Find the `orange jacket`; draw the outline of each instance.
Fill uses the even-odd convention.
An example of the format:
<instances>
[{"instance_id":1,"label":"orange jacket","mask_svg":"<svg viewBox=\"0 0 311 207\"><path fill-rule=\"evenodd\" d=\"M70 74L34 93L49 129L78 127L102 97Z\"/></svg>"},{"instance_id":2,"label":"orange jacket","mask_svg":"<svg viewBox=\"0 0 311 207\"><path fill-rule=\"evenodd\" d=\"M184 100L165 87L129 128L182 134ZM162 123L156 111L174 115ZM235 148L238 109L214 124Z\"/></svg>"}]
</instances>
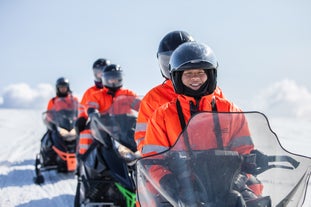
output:
<instances>
[{"instance_id":1,"label":"orange jacket","mask_svg":"<svg viewBox=\"0 0 311 207\"><path fill-rule=\"evenodd\" d=\"M79 143L78 148L79 154L84 154L93 142L93 138L91 132L91 131L88 126L86 129L80 132L79 137ZM84 93L80 103L79 112L79 117L87 117L86 110L87 103L93 93L102 89L95 86L97 85L94 85L86 90Z\"/></svg>"},{"instance_id":2,"label":"orange jacket","mask_svg":"<svg viewBox=\"0 0 311 207\"><path fill-rule=\"evenodd\" d=\"M128 89L125 89L121 88L115 92L115 93L114 97L107 92L109 92L107 88L105 88L101 90L93 93L90 97L87 103L87 108L93 108L97 109L100 113L103 113L110 108L115 98L122 95L126 95L135 97L132 102L130 108L126 106L118 108L118 113L126 113L126 110L133 109L137 111L139 110L140 102L141 102L137 95L132 91Z\"/></svg>"},{"instance_id":3,"label":"orange jacket","mask_svg":"<svg viewBox=\"0 0 311 207\"><path fill-rule=\"evenodd\" d=\"M98 110L100 113L106 112L105 111L110 108L112 104L114 99L122 95L128 95L133 96L133 101L131 107L136 110L138 111L140 102L136 95L133 91L126 89L120 88L122 89L117 90L114 97L108 93L108 89L107 88L99 89L95 87L93 87L87 90L87 95L85 92L84 98L86 99L82 99L81 103L85 106L84 110L81 110L79 116L85 117L87 120L87 109L90 108L94 108ZM80 132L79 147L79 154L84 154L88 149L92 143L93 142L93 138L91 132L92 131L88 128ZM130 110L131 109L127 106L128 107L124 107L118 108L119 109L114 108L116 111L117 109L119 113L126 113L126 110Z\"/></svg>"},{"instance_id":4,"label":"orange jacket","mask_svg":"<svg viewBox=\"0 0 311 207\"><path fill-rule=\"evenodd\" d=\"M135 132L135 136L134 136L137 146L138 150L141 151L145 137L146 130L148 121L149 118L156 109L162 105L172 100L177 97L177 94L175 93L173 85L171 80L166 80L165 82L151 89L143 98L140 105ZM224 98L222 91L218 86L214 92L215 96L219 97Z\"/></svg>"},{"instance_id":5,"label":"orange jacket","mask_svg":"<svg viewBox=\"0 0 311 207\"><path fill-rule=\"evenodd\" d=\"M73 109L78 110L79 106L79 103L78 98L70 94L68 96L64 97L60 97L56 96L50 99L47 106L47 111L59 111L64 109L68 109L72 110ZM48 126L53 119L53 113L46 113L46 118L45 116L44 123Z\"/></svg>"},{"instance_id":6,"label":"orange jacket","mask_svg":"<svg viewBox=\"0 0 311 207\"><path fill-rule=\"evenodd\" d=\"M182 130L175 101L179 100L182 110L186 125L191 117L190 110L190 101L196 103L194 98L182 95L179 95L177 98L170 102L161 106L154 112L149 120L143 147L142 152L143 156L162 152L170 148L176 141ZM239 122L240 126L238 131L229 131L228 135L222 138L224 147L237 151L241 154L247 154L254 148L246 122ZM215 99L218 112L237 112L242 111L232 103L225 99L219 98L213 94L202 97L198 105L198 111L212 111L212 100ZM155 181L159 183L160 179L170 171L165 171L159 166L152 166L150 170ZM205 142L201 140L196 145L196 140L190 140L191 145L198 146L201 150L206 149L217 148L216 142ZM213 127L215 123L211 123L207 126Z\"/></svg>"},{"instance_id":7,"label":"orange jacket","mask_svg":"<svg viewBox=\"0 0 311 207\"><path fill-rule=\"evenodd\" d=\"M85 113L85 111L84 111L88 101L92 93L93 93L97 91L101 90L101 88L96 87L96 85L93 86L87 89L84 93L80 102L81 106L80 104L79 111L79 117Z\"/></svg>"},{"instance_id":8,"label":"orange jacket","mask_svg":"<svg viewBox=\"0 0 311 207\"><path fill-rule=\"evenodd\" d=\"M77 97L74 96L70 94L71 95L69 95L65 97L60 97L56 96L50 99L47 106L47 110L59 110L64 109L70 107L72 106L68 106L68 103L74 103L71 101L75 101L73 102L77 103L79 102ZM59 99L63 99L65 101L61 102L58 102L58 103L57 107L55 104ZM62 103L64 104L59 104Z\"/></svg>"},{"instance_id":9,"label":"orange jacket","mask_svg":"<svg viewBox=\"0 0 311 207\"><path fill-rule=\"evenodd\" d=\"M179 95L178 97L160 107L153 113L148 122L148 127L146 133L146 137L142 146L143 146L141 151L144 156L155 153L158 153L168 149L175 143L182 130L176 106L176 101L179 100L186 124L187 124L191 116L190 111L190 101L196 104L195 98ZM239 152L241 154L249 154L254 147L247 124L242 117L240 120L236 120L235 123L239 129L237 132L230 131L227 136L223 137L223 144L225 148ZM218 112L240 112L241 110L232 103L225 99L214 93L203 97L200 101L198 108L199 111L212 111L212 101L214 98ZM261 195L263 187L259 180L253 178L248 181L247 185L257 195ZM200 149L206 149L217 148L216 137L215 137L214 141L200 141L199 146ZM159 182L163 175L163 172L159 166L154 166L149 170L152 170L155 181ZM215 123L212 123L208 126L213 127ZM195 139L193 144L195 145ZM220 124L221 126L221 119Z\"/></svg>"},{"instance_id":10,"label":"orange jacket","mask_svg":"<svg viewBox=\"0 0 311 207\"><path fill-rule=\"evenodd\" d=\"M179 119L176 104L177 99L180 101L181 106L185 120L186 125L191 117L190 110L190 106L189 102L197 103L194 98L182 95L179 95L177 98L157 109L149 120L144 143L142 151L143 154L156 153L166 150L174 144L182 130ZM254 147L246 123L243 129L238 132L241 134L235 134L234 140L229 136L224 138L223 142L224 146L233 146L233 150L237 151L241 154L245 154L249 153ZM220 98L212 94L203 97L200 101L198 108L199 111L212 111L212 100L215 99L218 112L237 112L242 111L232 103L225 99Z\"/></svg>"}]
</instances>

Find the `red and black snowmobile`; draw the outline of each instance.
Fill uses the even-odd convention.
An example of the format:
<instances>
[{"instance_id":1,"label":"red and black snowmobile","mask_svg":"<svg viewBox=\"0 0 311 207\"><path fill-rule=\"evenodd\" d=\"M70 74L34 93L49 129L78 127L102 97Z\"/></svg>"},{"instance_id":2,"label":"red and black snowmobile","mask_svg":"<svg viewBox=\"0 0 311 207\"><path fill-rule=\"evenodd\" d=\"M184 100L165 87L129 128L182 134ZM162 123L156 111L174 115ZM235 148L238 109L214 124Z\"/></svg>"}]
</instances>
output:
<instances>
[{"instance_id":1,"label":"red and black snowmobile","mask_svg":"<svg viewBox=\"0 0 311 207\"><path fill-rule=\"evenodd\" d=\"M76 119L78 114L78 107L79 103L71 97L66 97L64 98L58 98L54 100L54 105L52 109L47 111L43 112L43 120L48 129L44 135L41 140L40 151L37 155L35 161L35 170L36 176L34 177L34 181L36 184L40 184L44 182L44 178L42 174L42 171L56 170L58 172L74 172L76 169L76 153L77 137L75 128L74 128Z\"/></svg>"},{"instance_id":2,"label":"red and black snowmobile","mask_svg":"<svg viewBox=\"0 0 311 207\"><path fill-rule=\"evenodd\" d=\"M74 204L75 207L89 207L93 206L100 207L104 206L123 207L134 207L136 202L135 169L134 161L137 159L136 148L136 144L134 140L134 132L136 124L137 113L137 109L133 109L133 104L138 98L134 96L123 95L114 97L112 106L105 112L101 114L94 113L89 115L91 118L90 127L94 140L87 152L79 157L78 176L78 180Z\"/></svg>"}]
</instances>

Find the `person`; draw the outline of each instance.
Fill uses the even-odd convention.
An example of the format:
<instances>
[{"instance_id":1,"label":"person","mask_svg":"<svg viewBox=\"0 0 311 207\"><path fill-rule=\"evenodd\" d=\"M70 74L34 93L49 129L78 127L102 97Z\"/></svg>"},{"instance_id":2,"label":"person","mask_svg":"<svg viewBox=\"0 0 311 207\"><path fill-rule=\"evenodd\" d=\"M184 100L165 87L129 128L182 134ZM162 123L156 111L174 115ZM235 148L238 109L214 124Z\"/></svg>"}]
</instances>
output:
<instances>
[{"instance_id":1,"label":"person","mask_svg":"<svg viewBox=\"0 0 311 207\"><path fill-rule=\"evenodd\" d=\"M143 156L147 156L153 154L162 152L172 147L191 117L195 114L201 111L234 112L241 112L241 109L228 100L215 95L215 90L217 86L217 73L218 63L216 57L211 49L207 45L193 41L184 43L175 49L171 56L169 63L171 79L175 91L178 95L176 98L156 109L148 121L148 125L145 138L141 152ZM223 140L224 148L236 151L242 155L249 154L254 148L247 126L242 125L239 133L232 135L230 140ZM160 171L165 173L156 174L159 170L157 165L150 169L154 175L158 184L169 182L173 180L168 171ZM244 182L242 195L246 200L256 198L261 194L262 188L257 192L253 192ZM191 140L192 145L202 147L210 148L212 146L200 146L197 140Z\"/></svg>"},{"instance_id":2,"label":"person","mask_svg":"<svg viewBox=\"0 0 311 207\"><path fill-rule=\"evenodd\" d=\"M100 116L100 114L106 114L112 110L116 110L113 114L122 114L132 110L132 109L138 112L140 103L140 100L135 92L129 89L123 87L123 71L120 65L116 64L109 64L103 68L102 76L102 80L103 88L92 93L90 95L87 101L85 109L81 116L85 118L85 120L90 120L92 123L92 117ZM102 176L107 176L108 174L102 172L107 170L107 165L102 169L101 167L103 166L98 159L103 159L101 154L97 152L99 142L94 139L92 143L88 149L84 154L80 156L80 162L77 171L78 176L82 176L86 173L86 179L98 179ZM101 185L95 186L99 183L91 183L88 187L89 189L93 189L95 193L94 196L98 194L102 197L106 192L97 189L102 187ZM78 198L80 193L79 189L79 185L77 185L77 193L75 198L75 202L78 202ZM113 151L110 147L105 148L105 152L109 154ZM122 165L122 163L113 163L117 166ZM132 142L135 144L133 137L130 137ZM113 105L116 101L119 104ZM136 151L136 145L135 147L134 151Z\"/></svg>"},{"instance_id":3,"label":"person","mask_svg":"<svg viewBox=\"0 0 311 207\"><path fill-rule=\"evenodd\" d=\"M70 88L70 84L68 79L64 77L61 77L56 80L55 88L56 90L56 96L52 98L48 101L47 107L46 110L51 113L46 113L46 115L44 119L44 122L47 127L47 131L46 132L41 139L41 146L45 149L47 153L45 154L49 154L52 156L47 156L46 163L44 163L48 165L51 160L51 162L55 161L52 157L56 156L55 152L52 149L52 143L51 139L53 131L55 131L56 127L53 120L53 111L58 111L63 109L70 108L74 107L74 108L78 109L78 105L79 101L77 97L73 95L72 96L72 92Z\"/></svg>"},{"instance_id":4,"label":"person","mask_svg":"<svg viewBox=\"0 0 311 207\"><path fill-rule=\"evenodd\" d=\"M54 104L56 99L63 98L72 98L76 100L78 100L78 98L72 95L72 92L70 88L70 84L68 79L64 77L61 77L56 80L55 88L56 90L56 96L50 99L47 105L47 110L50 110L54 108Z\"/></svg>"},{"instance_id":5,"label":"person","mask_svg":"<svg viewBox=\"0 0 311 207\"><path fill-rule=\"evenodd\" d=\"M77 133L79 134L78 153L79 155L83 155L87 150L91 144L93 140L90 129L89 130L89 125L86 125L87 120L84 111L91 94L102 89L103 89L102 74L105 67L111 63L108 59L100 58L94 62L92 67L94 78L94 85L87 89L84 93L80 102L79 113L79 115L75 125L76 127Z\"/></svg>"},{"instance_id":6,"label":"person","mask_svg":"<svg viewBox=\"0 0 311 207\"><path fill-rule=\"evenodd\" d=\"M169 60L172 53L177 47L183 43L188 42L194 41L194 39L189 33L179 30L168 32L164 37L163 37L159 44L157 53L157 57L160 69L161 74L164 79L164 82L156 86L146 93L143 98L141 102L136 124L135 133L134 137L137 145L138 150L141 151L141 147L142 148L148 121L149 117L151 116L155 109L177 97L177 95L174 91L172 83L170 79L169 68ZM224 97L221 89L218 86L215 91L215 95L220 97Z\"/></svg>"},{"instance_id":7,"label":"person","mask_svg":"<svg viewBox=\"0 0 311 207\"><path fill-rule=\"evenodd\" d=\"M78 98L77 97L72 95L72 92L70 88L70 84L68 79L64 77L61 77L56 80L55 88L56 90L56 96L52 98L48 101L47 107L47 111L54 110L60 110L66 107L66 103L67 104L70 102L78 102ZM48 116L47 116L45 120L44 119L45 122L48 127L47 133L49 133L54 126L53 125L50 121L53 118ZM60 102L57 100L62 99L65 101ZM56 106L55 103L58 103ZM59 104L62 103L64 104Z\"/></svg>"}]
</instances>

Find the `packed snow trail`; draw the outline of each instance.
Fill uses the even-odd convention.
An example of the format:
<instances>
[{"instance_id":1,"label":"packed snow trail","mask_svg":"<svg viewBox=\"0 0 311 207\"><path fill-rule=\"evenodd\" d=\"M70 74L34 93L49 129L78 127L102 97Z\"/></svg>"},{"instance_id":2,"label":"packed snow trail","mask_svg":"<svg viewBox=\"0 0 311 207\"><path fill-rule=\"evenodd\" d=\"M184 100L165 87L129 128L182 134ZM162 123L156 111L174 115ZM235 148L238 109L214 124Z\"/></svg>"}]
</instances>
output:
<instances>
[{"instance_id":1,"label":"packed snow trail","mask_svg":"<svg viewBox=\"0 0 311 207\"><path fill-rule=\"evenodd\" d=\"M43 172L45 179L45 183L40 186L33 183L33 178L35 175L34 166L36 154L39 152L40 144L40 140L46 129L41 118L41 111L35 110L0 110L0 133L2 137L0 141L0 206L13 207L21 207L56 206L69 207L73 206L73 202L76 184L76 179L73 173L65 174L59 174L54 171Z\"/></svg>"}]
</instances>

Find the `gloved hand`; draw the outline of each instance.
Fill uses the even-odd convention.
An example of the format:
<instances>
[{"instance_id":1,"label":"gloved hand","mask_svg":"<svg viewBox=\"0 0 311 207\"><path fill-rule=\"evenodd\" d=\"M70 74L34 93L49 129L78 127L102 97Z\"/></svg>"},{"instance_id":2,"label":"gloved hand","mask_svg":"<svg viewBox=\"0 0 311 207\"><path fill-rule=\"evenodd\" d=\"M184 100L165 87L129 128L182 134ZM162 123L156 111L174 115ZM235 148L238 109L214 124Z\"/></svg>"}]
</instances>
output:
<instances>
[{"instance_id":1,"label":"gloved hand","mask_svg":"<svg viewBox=\"0 0 311 207\"><path fill-rule=\"evenodd\" d=\"M233 190L235 190L240 193L245 201L257 198L257 197L254 192L251 189L250 190L246 184L248 178L245 174L241 173L239 174L238 174L234 181L233 186Z\"/></svg>"},{"instance_id":2,"label":"gloved hand","mask_svg":"<svg viewBox=\"0 0 311 207\"><path fill-rule=\"evenodd\" d=\"M247 177L245 174L239 173L241 174L239 174L235 177L233 185L233 189L239 192L240 192L246 188L247 188L246 183L248 178Z\"/></svg>"},{"instance_id":3,"label":"gloved hand","mask_svg":"<svg viewBox=\"0 0 311 207\"><path fill-rule=\"evenodd\" d=\"M84 130L86 126L86 121L88 120L84 117L79 117L76 121L75 126L77 130L78 134L79 133Z\"/></svg>"},{"instance_id":4,"label":"gloved hand","mask_svg":"<svg viewBox=\"0 0 311 207\"><path fill-rule=\"evenodd\" d=\"M176 198L178 195L179 187L180 187L178 182L177 181L176 177L172 174L167 174L163 176L160 181L160 185L172 198Z\"/></svg>"}]
</instances>

